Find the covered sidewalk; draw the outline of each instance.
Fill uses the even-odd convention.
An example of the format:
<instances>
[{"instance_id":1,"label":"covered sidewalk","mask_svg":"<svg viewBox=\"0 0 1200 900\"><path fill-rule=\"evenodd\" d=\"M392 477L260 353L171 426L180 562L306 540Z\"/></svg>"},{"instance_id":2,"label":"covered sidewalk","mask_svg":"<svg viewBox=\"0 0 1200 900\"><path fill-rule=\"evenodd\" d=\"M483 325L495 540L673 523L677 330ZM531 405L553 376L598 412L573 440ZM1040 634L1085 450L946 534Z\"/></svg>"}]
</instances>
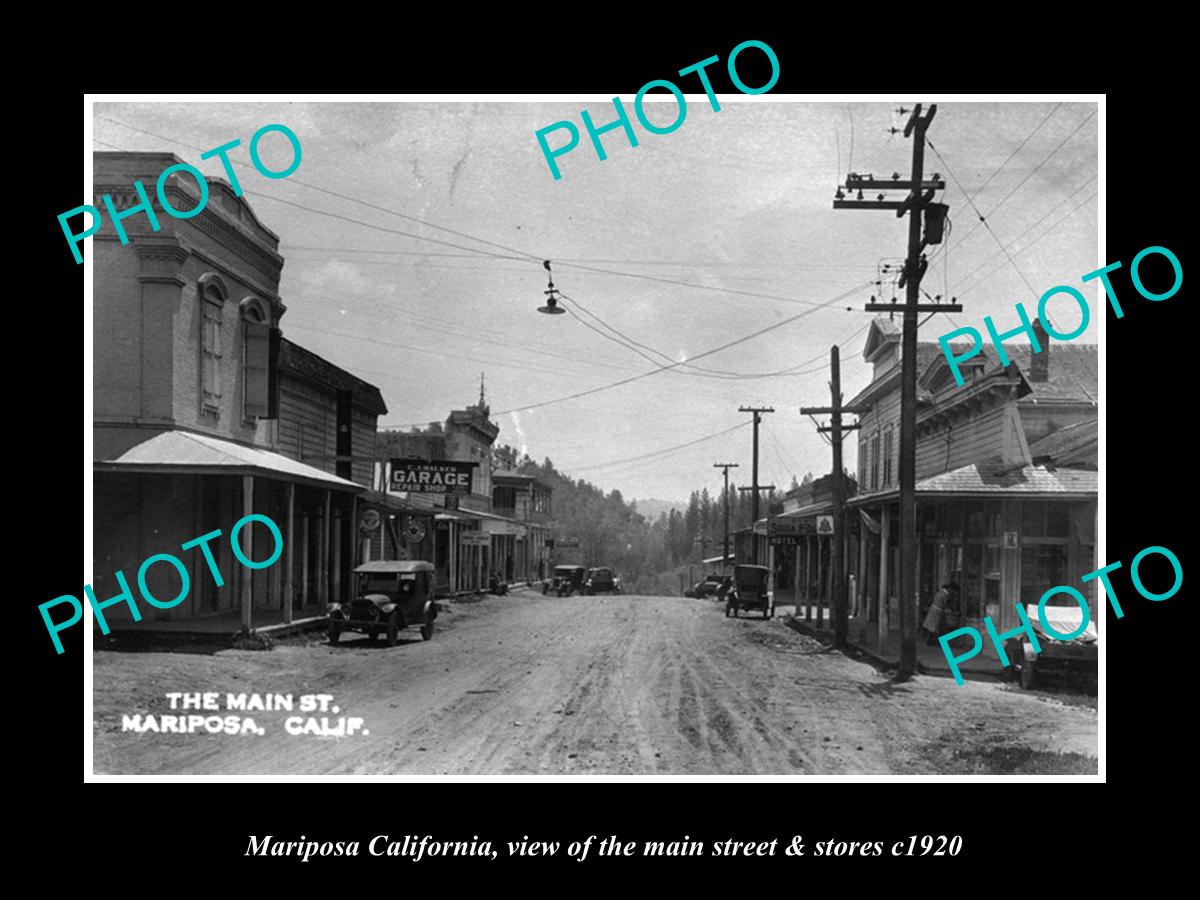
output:
<instances>
[{"instance_id":1,"label":"covered sidewalk","mask_svg":"<svg viewBox=\"0 0 1200 900\"><path fill-rule=\"evenodd\" d=\"M292 625L298 616L324 615L326 604L344 594L355 551L352 531L360 485L261 447L250 446L192 431L96 428L94 472L95 505L94 588L99 598L120 593L114 572L136 573L143 560L157 553L173 553L189 568L190 590L178 605L163 610L138 601L143 620L134 623L122 604L106 616L113 629L219 632L236 615L237 630L251 632L258 624ZM282 558L268 567L254 571L234 560L228 540L234 523L252 513L268 516L279 528L284 540ZM260 525L240 532L241 550L249 559L269 558L275 546L270 532ZM173 597L179 590L178 574L168 566L157 566L147 572L147 586L158 597ZM182 550L180 545L217 530L222 534L210 543L221 584L198 548Z\"/></svg>"}]
</instances>

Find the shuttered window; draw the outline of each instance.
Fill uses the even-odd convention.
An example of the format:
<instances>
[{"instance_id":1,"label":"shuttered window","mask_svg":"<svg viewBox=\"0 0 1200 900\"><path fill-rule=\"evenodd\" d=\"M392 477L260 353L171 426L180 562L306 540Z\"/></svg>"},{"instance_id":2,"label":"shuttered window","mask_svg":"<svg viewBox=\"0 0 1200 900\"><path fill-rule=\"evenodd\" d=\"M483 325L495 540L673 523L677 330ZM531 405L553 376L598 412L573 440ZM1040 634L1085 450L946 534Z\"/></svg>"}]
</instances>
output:
<instances>
[{"instance_id":1,"label":"shuttered window","mask_svg":"<svg viewBox=\"0 0 1200 900\"><path fill-rule=\"evenodd\" d=\"M219 411L221 393L220 378L222 308L219 302L212 302L207 296L203 302L202 331L202 403L204 411Z\"/></svg>"},{"instance_id":2,"label":"shuttered window","mask_svg":"<svg viewBox=\"0 0 1200 900\"><path fill-rule=\"evenodd\" d=\"M271 375L271 329L262 310L257 303L246 301L242 306L243 344L243 414L246 421L268 417L270 413Z\"/></svg>"}]
</instances>

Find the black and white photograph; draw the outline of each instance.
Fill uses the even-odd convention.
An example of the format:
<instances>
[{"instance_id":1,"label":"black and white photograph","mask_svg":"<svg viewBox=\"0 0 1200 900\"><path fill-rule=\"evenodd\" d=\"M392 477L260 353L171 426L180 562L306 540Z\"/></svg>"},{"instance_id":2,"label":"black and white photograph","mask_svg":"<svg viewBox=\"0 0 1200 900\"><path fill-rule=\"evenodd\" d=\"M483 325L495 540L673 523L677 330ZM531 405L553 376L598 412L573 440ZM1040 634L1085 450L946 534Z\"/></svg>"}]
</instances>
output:
<instances>
[{"instance_id":1,"label":"black and white photograph","mask_svg":"<svg viewBox=\"0 0 1200 900\"><path fill-rule=\"evenodd\" d=\"M797 95L770 91L773 54L749 45L713 88L694 71L610 98L602 95L248 97L90 95L85 122L90 200L61 218L64 256L84 273L87 286L88 586L73 597L39 597L48 646L84 631L88 779L397 777L406 779L851 778L1103 780L1106 629L1121 627L1107 588L1104 507L1105 329L1117 329L1104 252L1104 95ZM1177 257L1152 241L1111 275L1126 308L1170 296ZM1123 558L1143 598L1167 599L1176 557ZM1123 580L1122 603L1142 602Z\"/></svg>"}]
</instances>

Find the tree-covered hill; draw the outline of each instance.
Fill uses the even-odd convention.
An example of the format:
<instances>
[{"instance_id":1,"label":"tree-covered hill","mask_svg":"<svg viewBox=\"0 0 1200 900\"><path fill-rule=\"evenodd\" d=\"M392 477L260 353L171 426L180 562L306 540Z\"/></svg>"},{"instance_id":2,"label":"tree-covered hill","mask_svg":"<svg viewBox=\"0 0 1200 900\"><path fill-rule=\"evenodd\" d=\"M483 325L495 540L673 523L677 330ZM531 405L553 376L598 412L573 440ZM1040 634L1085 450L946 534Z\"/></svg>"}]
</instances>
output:
<instances>
[{"instance_id":1,"label":"tree-covered hill","mask_svg":"<svg viewBox=\"0 0 1200 900\"><path fill-rule=\"evenodd\" d=\"M722 497L719 492L712 496L706 488L691 493L686 511L673 510L652 521L638 512L634 503L626 502L619 489L607 492L583 479L573 479L556 469L549 457L539 463L505 445L494 449L498 464L538 478L552 488L553 532L556 538L579 538L580 547L555 549L553 560L556 565L576 563L588 566L610 566L622 579L627 591L642 593L679 593L678 573L690 563L698 565L704 557L719 555L724 533ZM730 531L749 526L751 519L751 496L730 482ZM765 514L771 504L783 501L781 492L764 493L760 514Z\"/></svg>"}]
</instances>

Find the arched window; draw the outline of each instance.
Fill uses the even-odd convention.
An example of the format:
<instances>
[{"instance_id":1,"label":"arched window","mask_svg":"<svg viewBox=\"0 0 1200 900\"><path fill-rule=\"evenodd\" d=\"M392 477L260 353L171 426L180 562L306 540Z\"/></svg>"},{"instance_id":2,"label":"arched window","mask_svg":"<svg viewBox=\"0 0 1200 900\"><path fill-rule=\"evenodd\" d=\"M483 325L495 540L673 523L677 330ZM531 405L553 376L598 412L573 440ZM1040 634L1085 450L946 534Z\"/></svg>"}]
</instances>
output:
<instances>
[{"instance_id":1,"label":"arched window","mask_svg":"<svg viewBox=\"0 0 1200 900\"><path fill-rule=\"evenodd\" d=\"M243 414L245 421L268 417L270 413L270 390L271 386L270 371L270 322L262 302L255 297L246 297L239 306L243 330Z\"/></svg>"},{"instance_id":2,"label":"arched window","mask_svg":"<svg viewBox=\"0 0 1200 900\"><path fill-rule=\"evenodd\" d=\"M222 351L222 336L221 331L225 303L228 298L228 292L222 279L214 273L205 273L198 281L198 291L200 303L200 387L202 412L219 413L221 394L220 370Z\"/></svg>"}]
</instances>

